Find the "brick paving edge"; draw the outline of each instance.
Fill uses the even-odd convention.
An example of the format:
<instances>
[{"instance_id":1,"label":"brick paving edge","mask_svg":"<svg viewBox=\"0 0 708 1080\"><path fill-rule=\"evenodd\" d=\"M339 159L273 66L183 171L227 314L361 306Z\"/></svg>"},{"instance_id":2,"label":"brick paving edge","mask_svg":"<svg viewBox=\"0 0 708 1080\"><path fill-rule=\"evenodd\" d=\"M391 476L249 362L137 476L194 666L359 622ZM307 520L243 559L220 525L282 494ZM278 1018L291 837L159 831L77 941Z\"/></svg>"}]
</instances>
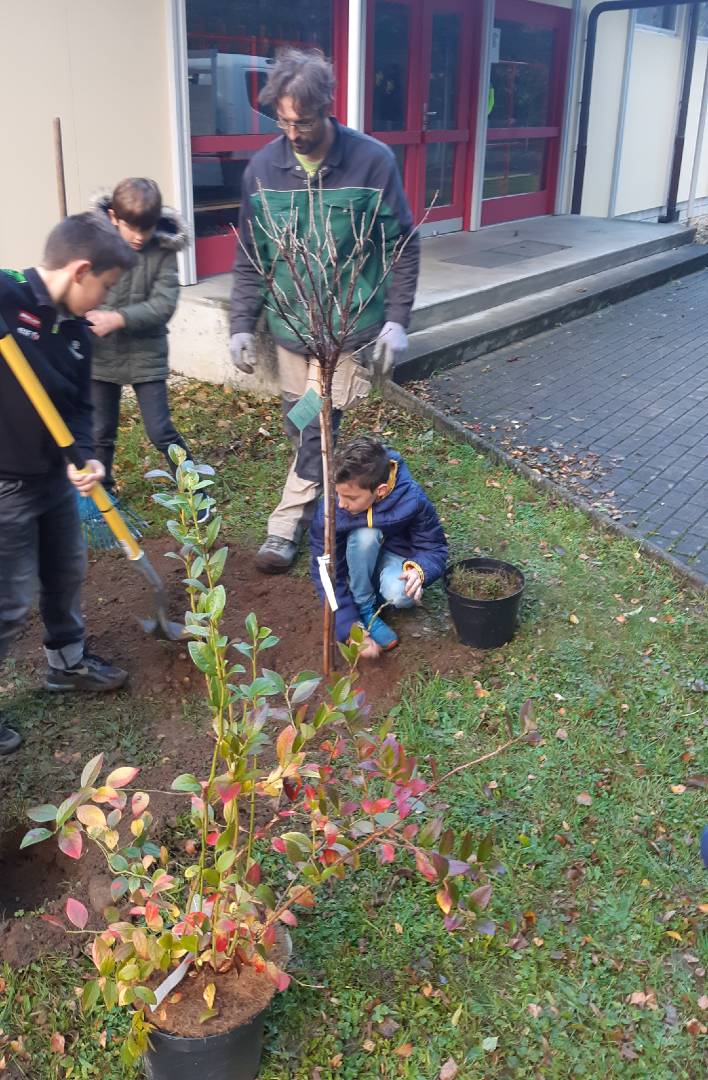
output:
<instances>
[{"instance_id":1,"label":"brick paving edge","mask_svg":"<svg viewBox=\"0 0 708 1080\"><path fill-rule=\"evenodd\" d=\"M654 543L618 522L613 521L591 506L584 500L548 478L535 472L528 466L509 455L494 443L470 431L457 421L450 418L427 401L422 400L395 383L388 381L381 387L383 397L409 412L430 420L435 428L457 440L473 446L479 451L508 466L528 480L535 486L544 490L563 502L580 510L601 528L629 540L638 547L652 560L669 566L683 582L703 592L708 591L708 578L694 571Z\"/></svg>"}]
</instances>

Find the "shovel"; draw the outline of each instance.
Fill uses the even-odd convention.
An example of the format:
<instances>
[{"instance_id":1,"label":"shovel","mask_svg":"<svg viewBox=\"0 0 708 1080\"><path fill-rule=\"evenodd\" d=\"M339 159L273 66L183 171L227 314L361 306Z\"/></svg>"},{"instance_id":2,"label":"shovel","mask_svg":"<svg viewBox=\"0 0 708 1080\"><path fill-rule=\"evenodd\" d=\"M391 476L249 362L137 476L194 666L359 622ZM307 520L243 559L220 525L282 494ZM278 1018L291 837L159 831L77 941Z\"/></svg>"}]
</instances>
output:
<instances>
[{"instance_id":1,"label":"shovel","mask_svg":"<svg viewBox=\"0 0 708 1080\"><path fill-rule=\"evenodd\" d=\"M145 631L175 641L184 639L188 634L182 625L168 619L167 612L166 594L162 581L102 485L96 482L90 496L127 557L145 578L153 591L154 599L154 614L151 618L138 620ZM68 461L81 471L86 463L70 432L1 316L0 317L0 352L50 433Z\"/></svg>"}]
</instances>

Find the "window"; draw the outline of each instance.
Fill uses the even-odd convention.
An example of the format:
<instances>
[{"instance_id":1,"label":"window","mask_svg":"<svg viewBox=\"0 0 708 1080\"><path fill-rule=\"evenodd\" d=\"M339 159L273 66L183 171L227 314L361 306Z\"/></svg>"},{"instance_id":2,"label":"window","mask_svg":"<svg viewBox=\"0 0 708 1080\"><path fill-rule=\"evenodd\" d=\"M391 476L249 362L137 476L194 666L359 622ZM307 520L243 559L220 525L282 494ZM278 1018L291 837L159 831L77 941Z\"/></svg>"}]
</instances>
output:
<instances>
[{"instance_id":1,"label":"window","mask_svg":"<svg viewBox=\"0 0 708 1080\"><path fill-rule=\"evenodd\" d=\"M653 7L638 9L636 13L636 19L637 25L662 30L675 31L677 26L678 9L674 6L668 5L658 5Z\"/></svg>"},{"instance_id":2,"label":"window","mask_svg":"<svg viewBox=\"0 0 708 1080\"><path fill-rule=\"evenodd\" d=\"M333 56L335 0L186 0L189 95L197 265L199 276L224 270L233 263L243 172L256 149L278 133L274 115L257 100L280 48L289 44L304 49L320 47L327 56Z\"/></svg>"},{"instance_id":3,"label":"window","mask_svg":"<svg viewBox=\"0 0 708 1080\"><path fill-rule=\"evenodd\" d=\"M698 35L703 38L708 38L708 3L703 2L701 5L699 14Z\"/></svg>"}]
</instances>

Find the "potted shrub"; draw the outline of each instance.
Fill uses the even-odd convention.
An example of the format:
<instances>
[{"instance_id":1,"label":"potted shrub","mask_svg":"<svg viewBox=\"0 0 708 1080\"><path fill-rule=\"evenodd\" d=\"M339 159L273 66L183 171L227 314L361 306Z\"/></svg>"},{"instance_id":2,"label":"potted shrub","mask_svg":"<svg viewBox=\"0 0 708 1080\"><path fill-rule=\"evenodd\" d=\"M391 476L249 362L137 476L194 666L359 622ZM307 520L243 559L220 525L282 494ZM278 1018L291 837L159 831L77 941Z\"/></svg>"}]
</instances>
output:
<instances>
[{"instance_id":1,"label":"potted shrub","mask_svg":"<svg viewBox=\"0 0 708 1080\"><path fill-rule=\"evenodd\" d=\"M166 525L180 545L190 603L186 616L191 659L204 676L213 725L213 753L203 778L181 773L172 784L172 792L189 801L193 836L175 869L169 852L153 837L149 794L135 787L138 769L120 766L104 775L101 753L85 765L78 790L59 803L34 807L28 815L37 825L23 838L23 848L55 836L66 855L79 859L88 839L101 850L112 879L112 900L101 929L89 929L89 912L79 899L69 897L64 911L73 932L90 935L89 954L97 972L83 987L82 1006L124 1006L132 1011L131 1028L121 1051L127 1064L144 1055L146 1074L156 1080L200 1075L211 1080L244 1080L257 1076L265 1011L273 992L287 988L288 930L297 926L300 913L314 908L317 888L356 869L369 851L384 865L408 858L431 884L448 929L471 928L492 896L485 868L492 847L488 836L478 843L469 832L459 838L427 809L425 800L447 777L425 778L387 723L372 729L361 693L355 689L358 643L340 647L350 670L322 692L320 678L306 671L286 682L277 672L259 667L262 656L278 639L250 613L244 641L230 641L220 626L228 597L220 581L228 549L216 546L222 518L200 526L196 513L208 497L211 470L184 460L184 452L172 447L177 465L177 491L154 497L175 516ZM495 756L518 740L519 735L480 760ZM281 868L268 874L276 856ZM62 918L43 916L64 926Z\"/></svg>"},{"instance_id":2,"label":"potted shrub","mask_svg":"<svg viewBox=\"0 0 708 1080\"><path fill-rule=\"evenodd\" d=\"M444 586L447 594L451 616L459 639L462 643L480 649L498 648L511 640L516 628L521 600L525 584L524 576L518 568L509 563L490 558L480 557L460 560L448 566L444 578Z\"/></svg>"}]
</instances>

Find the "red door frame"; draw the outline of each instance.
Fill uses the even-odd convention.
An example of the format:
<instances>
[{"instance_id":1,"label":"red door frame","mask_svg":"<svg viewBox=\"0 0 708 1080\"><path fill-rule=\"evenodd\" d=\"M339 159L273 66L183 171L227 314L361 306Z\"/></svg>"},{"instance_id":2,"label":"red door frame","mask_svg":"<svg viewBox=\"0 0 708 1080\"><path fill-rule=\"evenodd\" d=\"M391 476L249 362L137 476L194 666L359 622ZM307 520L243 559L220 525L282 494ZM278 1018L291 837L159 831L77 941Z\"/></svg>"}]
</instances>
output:
<instances>
[{"instance_id":1,"label":"red door frame","mask_svg":"<svg viewBox=\"0 0 708 1080\"><path fill-rule=\"evenodd\" d=\"M347 117L348 25L348 0L332 0L332 12L333 60L337 77L335 96L335 115L345 124ZM232 267L235 259L237 239L233 232L219 235L194 238L198 279L229 271ZM236 150L254 152L278 136L271 134L254 134L250 135L212 135L191 137L191 153L218 155Z\"/></svg>"},{"instance_id":2,"label":"red door frame","mask_svg":"<svg viewBox=\"0 0 708 1080\"><path fill-rule=\"evenodd\" d=\"M552 72L549 87L549 104L551 123L545 127L487 129L487 142L539 138L547 139L545 169L546 185L539 192L482 199L481 225L488 225L531 217L553 214L557 183L564 96L567 72L571 14L569 10L541 3L531 3L526 0L495 0L495 18L556 30Z\"/></svg>"},{"instance_id":3,"label":"red door frame","mask_svg":"<svg viewBox=\"0 0 708 1080\"><path fill-rule=\"evenodd\" d=\"M481 25L481 4L471 10L468 0L389 0L411 9L406 130L393 132L372 130L375 43L374 32L376 0L368 0L365 90L365 130L389 146L405 145L408 149L404 171L404 185L416 222L425 215L425 146L440 142L453 142L458 144L453 182L453 203L442 206L436 206L426 214L426 222L436 222L461 217L463 228L469 228L471 201L472 156L474 148L479 49L474 49L474 31ZM425 131L423 114L427 96L432 42L432 20L435 12L460 12L462 23L457 111L457 129Z\"/></svg>"}]
</instances>

